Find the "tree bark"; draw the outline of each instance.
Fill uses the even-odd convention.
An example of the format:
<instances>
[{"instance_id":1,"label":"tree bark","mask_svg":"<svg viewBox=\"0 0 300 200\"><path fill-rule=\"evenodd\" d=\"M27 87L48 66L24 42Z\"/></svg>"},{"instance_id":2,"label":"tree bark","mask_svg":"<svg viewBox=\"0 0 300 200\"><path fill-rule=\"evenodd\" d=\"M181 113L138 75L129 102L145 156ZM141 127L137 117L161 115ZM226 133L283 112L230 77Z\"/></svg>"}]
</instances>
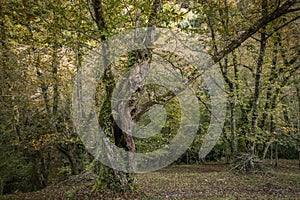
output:
<instances>
[{"instance_id":1,"label":"tree bark","mask_svg":"<svg viewBox=\"0 0 300 200\"><path fill-rule=\"evenodd\" d=\"M72 175L76 175L83 171L84 167L83 164L82 159L80 156L80 151L78 146L75 142L74 144L69 144L65 145L61 144L56 145L57 149L64 155L66 156L70 164L71 172Z\"/></svg>"},{"instance_id":2,"label":"tree bark","mask_svg":"<svg viewBox=\"0 0 300 200\"><path fill-rule=\"evenodd\" d=\"M263 67L265 54L267 40L266 33L266 27L265 24L262 28L262 31L260 35L260 50L259 52L257 64L255 76L255 86L254 90L253 99L251 103L252 110L251 111L251 131L249 136L248 151L251 155L255 155L255 145L256 147L255 141L255 137L257 133L258 117L258 102L260 94L261 75ZM264 17L268 17L267 0L263 0L262 3L262 16Z\"/></svg>"},{"instance_id":3,"label":"tree bark","mask_svg":"<svg viewBox=\"0 0 300 200\"><path fill-rule=\"evenodd\" d=\"M298 137L300 137L300 87L298 83L296 81L295 85L297 93L298 108L297 123L298 123L297 125ZM300 169L300 140L298 140L298 150L299 166L299 171Z\"/></svg>"},{"instance_id":4,"label":"tree bark","mask_svg":"<svg viewBox=\"0 0 300 200\"><path fill-rule=\"evenodd\" d=\"M58 86L59 82L58 77L58 66L59 64L57 56L58 51L56 45L55 45L53 49L52 60L52 69L53 87L53 92L52 109L52 113L51 120L53 128L54 131L57 132L58 126L58 112L59 94L59 90Z\"/></svg>"},{"instance_id":5,"label":"tree bark","mask_svg":"<svg viewBox=\"0 0 300 200\"><path fill-rule=\"evenodd\" d=\"M119 110L117 111L122 111L121 115L122 119L121 122L127 127L121 127L126 130L122 130L118 125L119 125L112 116L112 110L111 106L112 94L114 89L115 83L115 78L113 74L110 65L108 67L109 47L104 44L102 50L104 66L107 66L104 73L103 80L105 84L106 96L100 112L99 118L102 125L106 131L111 133L115 143L115 145L128 151L129 153L130 165L129 167L134 171L135 167L135 163L133 155L133 152L135 152L135 145L132 134L133 127L131 125L130 121L132 120L131 111L122 107L122 105L118 106ZM92 4L95 16L93 18L97 25L98 29L101 33L101 40L103 43L106 39L105 32L108 31L105 19L103 7L101 0L93 0ZM161 4L161 0L155 0L152 7L152 11L149 16L148 33L146 39L146 45L150 46L153 39L156 21L156 16L160 9ZM130 184L136 181L132 174L127 174L114 170L114 175L116 180L122 187ZM137 67L146 59L146 60L150 57L150 53L148 49L144 50L137 50L136 54L135 65L133 66ZM105 177L105 173L110 173L111 169L108 169L103 166L99 168L101 170L101 174ZM134 86L136 90L145 84L141 82ZM105 183L105 180L101 176L99 182ZM108 123L111 126L107 126Z\"/></svg>"},{"instance_id":6,"label":"tree bark","mask_svg":"<svg viewBox=\"0 0 300 200\"><path fill-rule=\"evenodd\" d=\"M269 131L270 133L270 138L269 140L265 145L262 157L264 160L266 156L270 145L271 145L274 139L274 137L276 126L273 112L276 107L276 104L277 98L279 94L279 88L277 88L274 93L274 91L272 91L274 83L277 79L279 75L279 72L277 72L278 46L278 39L277 39L274 44L271 72L269 79L269 86L267 90L266 98L266 102L265 104L260 127L263 131L265 129L266 121L268 117L269 114L270 116L270 120L271 122Z\"/></svg>"},{"instance_id":7,"label":"tree bark","mask_svg":"<svg viewBox=\"0 0 300 200\"><path fill-rule=\"evenodd\" d=\"M278 142L276 142L275 145L275 167L277 168L279 163L278 162Z\"/></svg>"},{"instance_id":8,"label":"tree bark","mask_svg":"<svg viewBox=\"0 0 300 200\"><path fill-rule=\"evenodd\" d=\"M34 190L38 190L46 187L48 183L48 178L50 167L51 158L49 152L42 152L42 150L38 150L32 154L31 157L33 164L33 170L32 179Z\"/></svg>"}]
</instances>

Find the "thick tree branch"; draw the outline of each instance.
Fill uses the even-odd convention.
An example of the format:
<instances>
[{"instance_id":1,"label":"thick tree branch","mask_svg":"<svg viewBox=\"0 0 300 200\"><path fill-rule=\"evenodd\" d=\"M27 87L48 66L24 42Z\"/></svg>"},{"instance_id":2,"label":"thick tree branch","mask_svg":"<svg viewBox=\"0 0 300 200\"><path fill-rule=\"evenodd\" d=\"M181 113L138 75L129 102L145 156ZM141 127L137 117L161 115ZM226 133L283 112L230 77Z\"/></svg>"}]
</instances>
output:
<instances>
[{"instance_id":1,"label":"thick tree branch","mask_svg":"<svg viewBox=\"0 0 300 200\"><path fill-rule=\"evenodd\" d=\"M213 56L213 60L217 63L218 62L235 49L239 47L242 43L254 34L261 28L265 26L269 23L278 18L290 12L291 9L288 9L292 6L297 3L297 0L287 0L283 5L276 10L258 20L254 25L250 27L244 32L236 39L232 40L224 49Z\"/></svg>"}]
</instances>

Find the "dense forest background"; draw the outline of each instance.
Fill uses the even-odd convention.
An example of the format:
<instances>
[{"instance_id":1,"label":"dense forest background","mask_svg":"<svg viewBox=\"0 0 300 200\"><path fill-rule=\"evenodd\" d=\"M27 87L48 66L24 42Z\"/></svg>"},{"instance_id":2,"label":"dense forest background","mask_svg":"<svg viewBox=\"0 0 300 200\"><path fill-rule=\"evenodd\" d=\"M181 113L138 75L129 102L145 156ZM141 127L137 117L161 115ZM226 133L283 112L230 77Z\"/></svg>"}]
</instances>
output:
<instances>
[{"instance_id":1,"label":"dense forest background","mask_svg":"<svg viewBox=\"0 0 300 200\"><path fill-rule=\"evenodd\" d=\"M205 48L216 63L225 83L227 98L227 116L221 137L211 152L203 159L199 159L198 153L210 121L210 99L204 83L196 80L199 72L179 56L164 55L178 72L189 80L198 98L201 114L199 118L200 127L192 145L175 163L193 164L208 161L224 160L240 171L256 171L261 159L270 159L277 166L279 158L298 159L300 168L300 69L299 56L300 52L299 21L300 2L296 0L255 0L251 1L235 0L182 1L178 0L65 0L45 1L23 0L1 0L0 7L1 67L0 76L0 194L11 193L18 191L26 192L40 189L91 169L99 177L94 189L113 188L133 188L136 182L133 174L123 173L107 168L93 158L77 135L71 116L72 108L72 95L76 78L81 73L83 58L102 42L126 29L142 27L157 27L175 29L188 34L196 33L200 35L197 42ZM178 101L172 94L162 87L157 85L141 86L132 97L132 118L142 124L149 124L149 117L141 117L144 111L155 104L165 106L167 118L161 133L146 139L135 139L118 129L114 121L111 117L110 98L117 80L128 71L142 62L150 62L154 49L131 51L106 70L104 75L99 80L95 102L98 112L100 125L105 129L107 135L116 145L129 151L146 152L152 151L168 143L178 131L180 116L180 109Z\"/></svg>"}]
</instances>

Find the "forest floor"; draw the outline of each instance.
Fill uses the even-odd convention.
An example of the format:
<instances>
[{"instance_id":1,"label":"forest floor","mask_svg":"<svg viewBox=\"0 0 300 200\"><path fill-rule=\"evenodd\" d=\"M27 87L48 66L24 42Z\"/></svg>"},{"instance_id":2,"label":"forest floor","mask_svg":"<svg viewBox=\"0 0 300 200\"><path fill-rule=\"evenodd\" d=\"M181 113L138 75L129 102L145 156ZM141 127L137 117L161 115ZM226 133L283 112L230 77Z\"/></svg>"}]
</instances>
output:
<instances>
[{"instance_id":1,"label":"forest floor","mask_svg":"<svg viewBox=\"0 0 300 200\"><path fill-rule=\"evenodd\" d=\"M110 191L91 193L95 179L89 179L85 178L81 180L77 178L67 180L58 184L50 186L42 190L34 192L5 195L0 197L0 199L7 199L22 200L26 199L31 200L50 199L48 200L65 199L137 199L139 200L148 199L154 200L159 199L252 199L300 199L300 173L299 166L297 161L283 160L279 160L279 168L275 168L270 165L268 169L265 173L253 174L238 174L229 170L230 166L220 163L212 163L197 165L173 165L158 171L150 173L137 175L140 186L136 191L119 193ZM268 163L271 161L265 161Z\"/></svg>"}]
</instances>

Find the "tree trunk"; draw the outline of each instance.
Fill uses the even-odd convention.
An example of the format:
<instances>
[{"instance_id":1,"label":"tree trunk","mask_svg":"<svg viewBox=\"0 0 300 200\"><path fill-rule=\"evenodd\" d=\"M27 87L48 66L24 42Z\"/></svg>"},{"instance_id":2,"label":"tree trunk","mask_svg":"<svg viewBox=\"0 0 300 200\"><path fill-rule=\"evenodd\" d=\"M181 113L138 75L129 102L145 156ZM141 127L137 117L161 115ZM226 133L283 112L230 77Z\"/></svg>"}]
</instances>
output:
<instances>
[{"instance_id":1,"label":"tree trunk","mask_svg":"<svg viewBox=\"0 0 300 200\"><path fill-rule=\"evenodd\" d=\"M108 46L103 46L102 50L103 58L103 64L107 67L104 72L103 81L105 82L106 98L101 108L99 115L99 120L101 123L101 125L107 133L111 133L114 140L116 146L124 149L129 152L129 157L130 168L134 171L135 167L135 163L133 155L131 152L135 152L135 145L132 134L133 128L129 125L132 123L125 123L132 120L131 111L122 107L122 105L118 106L119 110L117 111L122 111L120 115L124 121L120 121L127 127L122 127L122 129L117 125L119 125L112 116L112 109L111 105L112 95L115 85L115 78L112 72L111 68L108 64L109 53ZM110 182L112 182L118 187L122 189L130 188L130 185L135 182L134 174L119 172L113 169L110 169L100 164L99 171L99 177L98 182L96 188L110 187L111 186ZM105 41L106 39L105 32L108 31L105 19L103 7L101 0L93 0L92 3L94 14L93 18L97 25L99 31L102 32L101 41ZM156 23L156 16L160 9L161 4L161 0L155 0L153 3L152 11L150 14L148 24L149 30L146 39L146 45L150 45L152 41L154 27ZM150 53L147 49L146 52L142 52L138 50L136 56L135 60L136 68L142 62L144 61L144 53L149 54ZM141 87L145 83L139 83L142 85L136 85L136 87ZM113 160L110 162L114 162ZM146 56L149 57L150 55Z\"/></svg>"},{"instance_id":2,"label":"tree trunk","mask_svg":"<svg viewBox=\"0 0 300 200\"><path fill-rule=\"evenodd\" d=\"M273 166L273 144L271 144L270 157L271 163Z\"/></svg>"},{"instance_id":3,"label":"tree trunk","mask_svg":"<svg viewBox=\"0 0 300 200\"><path fill-rule=\"evenodd\" d=\"M46 187L48 183L49 168L50 166L51 158L49 153L41 152L41 150L38 150L32 155L33 169L32 177L33 189L36 190L42 189Z\"/></svg>"},{"instance_id":4,"label":"tree trunk","mask_svg":"<svg viewBox=\"0 0 300 200\"><path fill-rule=\"evenodd\" d=\"M82 159L80 155L80 150L77 144L75 143L73 144L68 144L65 146L62 145L64 144L60 144L56 145L57 149L64 155L66 156L70 164L71 172L72 175L76 175L83 171L84 169L83 163Z\"/></svg>"},{"instance_id":5,"label":"tree trunk","mask_svg":"<svg viewBox=\"0 0 300 200\"><path fill-rule=\"evenodd\" d=\"M263 152L262 159L265 159L266 156L269 148L273 141L275 132L275 125L273 112L276 107L277 96L278 96L280 89L276 87L276 92L272 91L273 87L274 89L274 84L280 73L277 72L278 49L279 39L279 38L274 42L272 63L271 72L269 79L269 84L270 84L267 90L266 98L266 102L264 108L264 110L262 116L261 124L260 126L262 130L266 130L265 126L269 115L271 115L270 119L271 123L270 130L270 137L269 141L265 144L265 147ZM271 154L272 156L272 151Z\"/></svg>"},{"instance_id":6,"label":"tree trunk","mask_svg":"<svg viewBox=\"0 0 300 200\"><path fill-rule=\"evenodd\" d=\"M277 97L279 94L279 88L277 88L274 95L273 94L273 98L271 100L270 111L271 109L270 120L270 132L271 138L269 142L267 143L263 153L262 159L264 159L267 153L268 149L270 145L273 141L273 137L274 138L276 137L275 133L276 129L276 122L274 118L274 114L271 112L274 111L276 107L276 103Z\"/></svg>"},{"instance_id":7,"label":"tree trunk","mask_svg":"<svg viewBox=\"0 0 300 200\"><path fill-rule=\"evenodd\" d=\"M300 169L300 150L298 150L298 154L299 164L299 171Z\"/></svg>"},{"instance_id":8,"label":"tree trunk","mask_svg":"<svg viewBox=\"0 0 300 200\"><path fill-rule=\"evenodd\" d=\"M237 144L235 112L236 106L235 100L237 89L237 84L239 83L235 82L235 83L229 78L228 73L229 66L228 65L228 57L224 55L224 62L219 62L219 67L222 73L222 75L229 88L229 96L228 94L229 101L230 115L230 119L228 123L230 124L230 137L226 137L226 140L229 144L231 154L230 157L231 159L235 157L237 153ZM210 30L214 53L213 56L217 56L218 54L219 49L217 45L216 40L215 26L212 19L214 18L214 16L209 14L207 17L207 24ZM228 26L229 22L228 5L227 0L224 1L225 6L225 10L224 14L221 18L221 21L224 29L227 34L229 35L229 30ZM233 58L234 70L235 78L237 78L237 68L236 57L234 53L233 54ZM209 5L210 13L213 13L213 7L210 3ZM226 41L229 38L225 38Z\"/></svg>"},{"instance_id":9,"label":"tree trunk","mask_svg":"<svg viewBox=\"0 0 300 200\"><path fill-rule=\"evenodd\" d=\"M278 165L278 142L276 142L275 145L275 166L277 169Z\"/></svg>"},{"instance_id":10,"label":"tree trunk","mask_svg":"<svg viewBox=\"0 0 300 200\"><path fill-rule=\"evenodd\" d=\"M266 26L262 26L262 31L260 35L260 50L259 52L257 64L255 76L255 85L253 97L251 104L252 109L251 114L251 126L250 133L249 137L251 138L248 144L248 150L249 154L253 155L255 154L255 150L256 142L255 143L256 138L258 121L258 102L260 95L261 74L264 62L264 61L267 39L265 31L266 31ZM262 16L265 17L268 15L267 5L267 1L263 0L262 3Z\"/></svg>"},{"instance_id":11,"label":"tree trunk","mask_svg":"<svg viewBox=\"0 0 300 200\"><path fill-rule=\"evenodd\" d=\"M235 99L239 97L239 89L238 78L239 80L238 73L239 75L237 63L236 56L235 52L232 53L233 58L234 72L234 95L232 100L231 111L232 120L231 125L232 123L231 128L232 138L233 148L232 157L234 157L236 156L238 151L238 147L237 142L238 144L237 137L236 119L236 101Z\"/></svg>"},{"instance_id":12,"label":"tree trunk","mask_svg":"<svg viewBox=\"0 0 300 200\"><path fill-rule=\"evenodd\" d=\"M263 152L262 159L265 159L267 155L269 148L271 145L272 144L272 140L271 140L269 141L265 144L265 146Z\"/></svg>"},{"instance_id":13,"label":"tree trunk","mask_svg":"<svg viewBox=\"0 0 300 200\"><path fill-rule=\"evenodd\" d=\"M4 180L0 177L0 196L3 195L4 184Z\"/></svg>"},{"instance_id":14,"label":"tree trunk","mask_svg":"<svg viewBox=\"0 0 300 200\"><path fill-rule=\"evenodd\" d=\"M52 109L52 113L50 121L51 121L52 127L55 132L57 132L58 126L58 112L59 94L59 90L58 86L59 82L58 77L58 68L59 64L57 56L58 51L56 46L53 47L52 62L52 69L53 87L53 92Z\"/></svg>"},{"instance_id":15,"label":"tree trunk","mask_svg":"<svg viewBox=\"0 0 300 200\"><path fill-rule=\"evenodd\" d=\"M111 100L115 84L114 76L112 72L111 66L108 66L109 51L108 48L104 43L102 47L103 60L103 64L106 68L104 73L103 80L105 82L106 98L101 108L99 115L99 120L101 124L105 131L111 133L116 145L127 150L134 152L135 150L134 142L132 136L132 135L124 133L118 126L114 120L112 116ZM99 176L97 184L95 185L95 189L112 188L112 186L116 189L127 189L131 187L131 180L136 180L133 178L129 178L131 175L109 168L98 162L95 163L100 165L98 172ZM101 40L103 43L106 39L105 32L108 31L104 15L103 5L101 0L93 0L92 4L95 16L93 18L97 25L98 29L101 33ZM115 161L109 158L110 162L114 163Z\"/></svg>"},{"instance_id":16,"label":"tree trunk","mask_svg":"<svg viewBox=\"0 0 300 200\"><path fill-rule=\"evenodd\" d=\"M298 110L297 121L298 137L300 137L300 87L298 83L296 81L295 85L297 93L298 106ZM300 169L300 140L298 140L298 146L299 162L299 171Z\"/></svg>"}]
</instances>

